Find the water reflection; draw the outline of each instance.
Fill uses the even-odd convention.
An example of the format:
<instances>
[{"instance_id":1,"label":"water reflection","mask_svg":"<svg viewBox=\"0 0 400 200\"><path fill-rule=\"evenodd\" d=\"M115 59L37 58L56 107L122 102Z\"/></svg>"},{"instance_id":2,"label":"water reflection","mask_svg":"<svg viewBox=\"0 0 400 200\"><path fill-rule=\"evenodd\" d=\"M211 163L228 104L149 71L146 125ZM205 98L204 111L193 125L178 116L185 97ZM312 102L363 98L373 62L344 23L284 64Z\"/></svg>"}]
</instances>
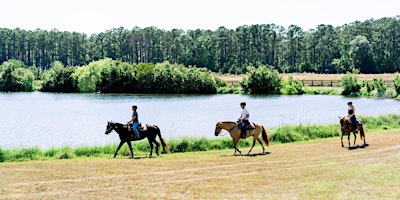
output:
<instances>
[{"instance_id":1,"label":"water reflection","mask_svg":"<svg viewBox=\"0 0 400 200\"><path fill-rule=\"evenodd\" d=\"M142 123L155 124L159 126L165 139L177 138L184 136L204 137L213 138L214 124L219 120L235 120L239 117L240 111L239 102L246 101L252 120L263 124L267 127L276 127L284 124L333 123L338 122L338 116L347 113L347 101L353 101L359 115L377 115L387 113L400 113L400 101L386 99L348 98L340 96L307 95L297 96L263 96L235 95L231 94L225 95L144 95L122 94L60 94L33 92L31 93L0 93L0 111L1 115L0 132L0 147L7 148L38 146L42 148L59 147L66 145L73 146L81 146L100 145L118 142L118 136L114 133L108 136L104 134L106 123L109 120L125 123L130 119L132 103L138 105L139 118Z\"/></svg>"}]
</instances>

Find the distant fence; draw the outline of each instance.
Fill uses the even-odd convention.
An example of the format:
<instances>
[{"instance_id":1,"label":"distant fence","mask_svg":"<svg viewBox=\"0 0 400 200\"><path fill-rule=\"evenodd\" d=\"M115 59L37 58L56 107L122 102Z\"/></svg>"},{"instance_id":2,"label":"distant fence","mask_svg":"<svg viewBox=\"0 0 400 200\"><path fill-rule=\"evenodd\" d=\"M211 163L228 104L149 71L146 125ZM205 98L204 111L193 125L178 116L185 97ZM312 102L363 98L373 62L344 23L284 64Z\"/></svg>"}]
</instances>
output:
<instances>
[{"instance_id":1,"label":"distant fence","mask_svg":"<svg viewBox=\"0 0 400 200\"><path fill-rule=\"evenodd\" d=\"M333 87L340 87L340 80L299 80L302 82L303 86L316 86ZM385 80L387 86L390 87L393 85L393 81L391 80ZM366 82L367 81L362 81L362 86L364 86Z\"/></svg>"}]
</instances>

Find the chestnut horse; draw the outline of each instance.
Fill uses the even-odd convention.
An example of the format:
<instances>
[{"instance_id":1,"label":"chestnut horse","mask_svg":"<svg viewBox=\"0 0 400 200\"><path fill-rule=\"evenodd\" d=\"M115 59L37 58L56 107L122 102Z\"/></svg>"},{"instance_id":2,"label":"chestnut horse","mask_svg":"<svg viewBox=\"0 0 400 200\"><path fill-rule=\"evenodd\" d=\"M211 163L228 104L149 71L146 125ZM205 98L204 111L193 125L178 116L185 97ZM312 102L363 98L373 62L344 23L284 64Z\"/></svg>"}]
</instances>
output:
<instances>
[{"instance_id":1,"label":"chestnut horse","mask_svg":"<svg viewBox=\"0 0 400 200\"><path fill-rule=\"evenodd\" d=\"M234 155L236 155L236 151L238 151L241 155L241 151L236 146L241 137L241 130L237 122L231 121L221 121L216 123L215 128L215 136L219 135L222 129L223 129L229 132L233 140L234 150ZM255 129L246 130L246 134L244 138L241 139L244 139L253 136L253 143L247 154L251 154L250 153L255 145L256 141L256 140L261 144L263 151L265 154L265 150L263 145L260 139L259 140L259 136L262 132L262 137L266 145L269 146L270 144L269 137L263 125L255 123Z\"/></svg>"},{"instance_id":2,"label":"chestnut horse","mask_svg":"<svg viewBox=\"0 0 400 200\"><path fill-rule=\"evenodd\" d=\"M348 142L350 148L350 133L352 132L354 135L354 146L356 143L356 133L357 133L352 124L350 118L346 115L344 115L339 117L340 121L342 135L341 136L341 141L342 147L344 147L343 142L343 137L344 135L348 135ZM358 129L360 133L360 137L364 142L364 146L366 145L365 138L365 132L363 128L362 122L359 119L358 121Z\"/></svg>"},{"instance_id":3,"label":"chestnut horse","mask_svg":"<svg viewBox=\"0 0 400 200\"><path fill-rule=\"evenodd\" d=\"M153 125L146 125L147 130L141 131L140 132L140 138L134 138L133 135L133 130L128 128L130 125L118 123L116 122L108 121L105 133L107 136L111 131L115 130L118 134L121 141L114 155L114 159L115 158L119 150L124 143L128 143L128 144L131 154L132 159L134 155L132 150L131 141L143 140L141 139L147 138L149 142L150 146L150 153L149 157L153 156L152 155L153 149L153 142L156 146L156 154L159 155L158 150L159 152L159 144L156 140L157 135L158 136L162 145L163 149L163 153L166 153L167 149L168 148L161 135L160 130L157 126Z\"/></svg>"}]
</instances>

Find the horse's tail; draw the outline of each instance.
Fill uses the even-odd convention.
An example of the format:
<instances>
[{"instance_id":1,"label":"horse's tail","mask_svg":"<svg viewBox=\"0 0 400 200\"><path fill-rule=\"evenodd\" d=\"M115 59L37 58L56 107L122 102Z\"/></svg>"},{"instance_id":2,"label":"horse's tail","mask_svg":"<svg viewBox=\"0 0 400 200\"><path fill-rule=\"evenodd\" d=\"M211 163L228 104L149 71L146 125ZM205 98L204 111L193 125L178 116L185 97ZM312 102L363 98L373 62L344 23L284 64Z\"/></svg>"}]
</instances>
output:
<instances>
[{"instance_id":1,"label":"horse's tail","mask_svg":"<svg viewBox=\"0 0 400 200\"><path fill-rule=\"evenodd\" d=\"M161 135L161 134L160 130L158 126L155 126L156 130L157 130L157 134L159 138L163 148L163 152L161 153L166 153L168 149L168 146L163 139Z\"/></svg>"},{"instance_id":2,"label":"horse's tail","mask_svg":"<svg viewBox=\"0 0 400 200\"><path fill-rule=\"evenodd\" d=\"M362 123L359 127L360 135L361 140L364 140L365 138L365 133Z\"/></svg>"},{"instance_id":3,"label":"horse's tail","mask_svg":"<svg viewBox=\"0 0 400 200\"><path fill-rule=\"evenodd\" d=\"M269 146L270 144L269 138L265 129L263 125L262 127L262 137L266 145Z\"/></svg>"}]
</instances>

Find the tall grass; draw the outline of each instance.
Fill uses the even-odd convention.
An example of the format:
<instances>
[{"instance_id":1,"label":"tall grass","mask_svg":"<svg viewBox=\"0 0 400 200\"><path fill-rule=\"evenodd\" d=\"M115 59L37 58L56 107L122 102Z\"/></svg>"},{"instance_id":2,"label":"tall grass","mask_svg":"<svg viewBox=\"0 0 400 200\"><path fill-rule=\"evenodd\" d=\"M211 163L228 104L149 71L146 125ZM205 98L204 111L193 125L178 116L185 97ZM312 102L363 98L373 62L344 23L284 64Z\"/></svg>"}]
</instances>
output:
<instances>
[{"instance_id":1,"label":"tall grass","mask_svg":"<svg viewBox=\"0 0 400 200\"><path fill-rule=\"evenodd\" d=\"M17 162L33 160L68 159L88 157L108 157L113 156L117 148L118 144L111 144L103 146L89 146L72 148L67 146L59 148L51 148L43 151L37 147L28 148L6 149L0 148L0 162ZM320 125L313 124L283 125L269 129L271 143L287 143L301 141L305 141L322 138L336 137L341 135L339 123ZM234 148L231 137L221 137L214 139L201 138L183 137L184 138L173 139L167 141L170 153L202 151L230 149ZM368 116L358 116L362 120L365 128L369 131L374 131L396 129L400 129L400 114L387 114L376 117ZM150 148L147 140L134 142L133 149L135 154L149 154ZM240 140L238 144L238 148L250 147L252 143L252 138ZM123 145L118 154L120 156L130 156L130 151L127 145Z\"/></svg>"}]
</instances>

